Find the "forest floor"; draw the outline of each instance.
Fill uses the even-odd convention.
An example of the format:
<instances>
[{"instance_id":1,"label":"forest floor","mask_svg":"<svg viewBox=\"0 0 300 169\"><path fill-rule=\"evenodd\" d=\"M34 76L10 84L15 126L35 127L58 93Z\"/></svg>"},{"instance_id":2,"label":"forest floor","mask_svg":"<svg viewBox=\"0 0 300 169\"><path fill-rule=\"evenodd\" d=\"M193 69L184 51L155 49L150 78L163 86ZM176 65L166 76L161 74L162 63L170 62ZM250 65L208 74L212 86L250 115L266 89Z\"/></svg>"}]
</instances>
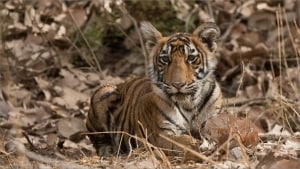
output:
<instances>
[{"instance_id":1,"label":"forest floor","mask_svg":"<svg viewBox=\"0 0 300 169\"><path fill-rule=\"evenodd\" d=\"M127 0L93 0L87 1L47 0L32 1L20 0L3 0L0 4L0 157L0 168L130 168L242 168L275 169L284 168L295 169L300 167L300 31L299 26L300 18L300 1L288 0L236 0L232 1L180 0L151 1ZM98 157L88 137L76 142L70 137L80 131L85 131L85 120L89 107L90 96L101 84L110 83L117 84L132 76L140 76L145 74L145 60L141 43L142 39L137 32L139 21L148 20L166 35L175 32L190 32L211 16L214 17L221 31L216 56L219 61L216 74L225 98L224 110L228 116L211 119L206 126L206 132L210 134L209 141L217 141L213 151L207 155L202 152L195 153L201 162L183 161L181 157L165 157L159 150L148 151L141 149L135 149L128 155L121 155L109 157ZM224 119L229 120L225 126Z\"/></svg>"}]
</instances>

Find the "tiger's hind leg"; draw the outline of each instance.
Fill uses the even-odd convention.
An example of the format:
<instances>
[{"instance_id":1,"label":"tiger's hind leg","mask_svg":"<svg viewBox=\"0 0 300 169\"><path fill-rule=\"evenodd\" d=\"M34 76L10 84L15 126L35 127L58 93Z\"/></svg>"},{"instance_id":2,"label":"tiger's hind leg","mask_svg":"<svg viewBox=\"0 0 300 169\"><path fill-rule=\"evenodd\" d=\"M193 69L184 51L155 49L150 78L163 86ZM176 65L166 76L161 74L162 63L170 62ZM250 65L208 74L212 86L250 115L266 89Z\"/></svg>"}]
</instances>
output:
<instances>
[{"instance_id":1,"label":"tiger's hind leg","mask_svg":"<svg viewBox=\"0 0 300 169\"><path fill-rule=\"evenodd\" d=\"M112 134L108 132L113 130L112 129L113 120L112 116L119 103L120 99L120 95L115 85L106 85L99 88L92 97L91 102L90 109L88 113L88 116L86 124L87 128L90 132L106 132L108 133L94 134L89 134L89 137L94 146L96 150L98 155L102 156L106 156L115 153L117 148L113 141Z\"/></svg>"}]
</instances>

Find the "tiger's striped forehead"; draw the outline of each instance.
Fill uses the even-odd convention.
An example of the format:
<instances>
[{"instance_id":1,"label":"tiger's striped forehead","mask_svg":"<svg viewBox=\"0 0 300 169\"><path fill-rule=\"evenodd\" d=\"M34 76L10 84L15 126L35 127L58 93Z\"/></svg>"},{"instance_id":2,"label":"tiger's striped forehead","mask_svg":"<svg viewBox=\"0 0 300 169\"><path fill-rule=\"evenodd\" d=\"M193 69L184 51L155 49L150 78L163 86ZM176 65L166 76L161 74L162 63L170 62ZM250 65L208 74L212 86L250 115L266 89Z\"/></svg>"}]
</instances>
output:
<instances>
[{"instance_id":1,"label":"tiger's striped forehead","mask_svg":"<svg viewBox=\"0 0 300 169\"><path fill-rule=\"evenodd\" d=\"M196 55L198 54L198 50L193 42L192 40L191 42L191 36L193 35L186 33L177 33L168 38L168 39L164 45L163 46L161 51L161 55L172 55L170 54L176 51L179 51L187 56L190 55Z\"/></svg>"}]
</instances>

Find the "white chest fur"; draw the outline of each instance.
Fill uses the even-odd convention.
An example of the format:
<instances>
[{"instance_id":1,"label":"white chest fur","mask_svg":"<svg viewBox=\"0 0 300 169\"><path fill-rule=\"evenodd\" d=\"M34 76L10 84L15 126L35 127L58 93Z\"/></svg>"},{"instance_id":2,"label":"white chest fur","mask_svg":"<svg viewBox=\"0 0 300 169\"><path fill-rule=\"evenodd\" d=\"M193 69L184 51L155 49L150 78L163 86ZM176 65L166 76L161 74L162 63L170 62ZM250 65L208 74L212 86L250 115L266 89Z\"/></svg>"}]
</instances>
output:
<instances>
[{"instance_id":1,"label":"white chest fur","mask_svg":"<svg viewBox=\"0 0 300 169\"><path fill-rule=\"evenodd\" d=\"M187 133L190 129L190 123L189 125L192 115L192 113L190 112L184 112L183 110L176 106L173 106L175 107L171 110L167 112L165 112L166 118L162 122L160 125L160 128L165 129L163 130L169 134L182 135L180 134Z\"/></svg>"}]
</instances>

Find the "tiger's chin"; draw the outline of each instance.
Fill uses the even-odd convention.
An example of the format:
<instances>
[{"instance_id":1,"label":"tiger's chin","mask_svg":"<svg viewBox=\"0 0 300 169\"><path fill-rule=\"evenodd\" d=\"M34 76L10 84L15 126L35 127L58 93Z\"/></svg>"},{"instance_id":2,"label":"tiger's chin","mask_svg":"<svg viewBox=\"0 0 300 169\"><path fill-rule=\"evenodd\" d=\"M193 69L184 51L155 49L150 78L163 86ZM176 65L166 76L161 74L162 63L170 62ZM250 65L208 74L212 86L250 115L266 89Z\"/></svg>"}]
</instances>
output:
<instances>
[{"instance_id":1,"label":"tiger's chin","mask_svg":"<svg viewBox=\"0 0 300 169\"><path fill-rule=\"evenodd\" d=\"M173 100L183 101L187 99L189 95L184 93L178 93L174 94L170 97L173 98L175 99Z\"/></svg>"},{"instance_id":2,"label":"tiger's chin","mask_svg":"<svg viewBox=\"0 0 300 169\"><path fill-rule=\"evenodd\" d=\"M183 107L187 107L185 106L190 105L191 100L191 96L190 94L182 93L179 92L179 93L172 94L171 97L170 97L173 102L178 104L181 105L186 105Z\"/></svg>"}]
</instances>

